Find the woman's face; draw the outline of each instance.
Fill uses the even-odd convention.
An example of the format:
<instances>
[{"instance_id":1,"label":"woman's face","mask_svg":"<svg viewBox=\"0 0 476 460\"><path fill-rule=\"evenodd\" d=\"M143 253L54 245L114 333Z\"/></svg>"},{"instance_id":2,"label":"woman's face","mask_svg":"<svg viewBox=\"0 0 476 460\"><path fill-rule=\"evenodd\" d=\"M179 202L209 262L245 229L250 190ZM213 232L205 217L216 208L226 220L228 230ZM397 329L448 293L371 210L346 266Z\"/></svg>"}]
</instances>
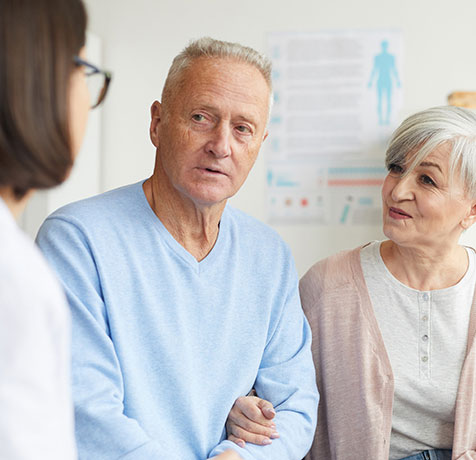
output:
<instances>
[{"instance_id":1,"label":"woman's face","mask_svg":"<svg viewBox=\"0 0 476 460\"><path fill-rule=\"evenodd\" d=\"M386 236L400 246L414 248L437 247L441 248L456 245L463 230L470 227L474 221L476 210L476 201L469 198L466 194L462 183L457 172L451 182L449 158L450 148L446 145L442 145L429 154L416 168L403 178L404 167L392 164L383 185L382 191L383 211L383 231Z\"/></svg>"},{"instance_id":2,"label":"woman's face","mask_svg":"<svg viewBox=\"0 0 476 460\"><path fill-rule=\"evenodd\" d=\"M78 154L85 134L89 112L91 104L89 91L87 86L85 73L83 67L75 67L70 78L69 95L68 105L69 103L69 120L72 152L74 158ZM78 55L85 60L85 48L83 47Z\"/></svg>"}]
</instances>

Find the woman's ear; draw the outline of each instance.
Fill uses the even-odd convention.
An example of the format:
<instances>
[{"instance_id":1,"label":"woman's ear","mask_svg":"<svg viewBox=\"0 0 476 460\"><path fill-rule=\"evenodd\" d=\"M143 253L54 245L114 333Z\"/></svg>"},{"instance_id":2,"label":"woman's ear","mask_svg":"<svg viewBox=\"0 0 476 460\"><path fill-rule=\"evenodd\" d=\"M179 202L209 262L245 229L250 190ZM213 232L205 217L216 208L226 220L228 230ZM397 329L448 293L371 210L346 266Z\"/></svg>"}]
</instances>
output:
<instances>
[{"instance_id":1,"label":"woman's ear","mask_svg":"<svg viewBox=\"0 0 476 460\"><path fill-rule=\"evenodd\" d=\"M472 226L475 223L476 219L476 201L473 201L471 207L470 211L468 214L461 222L461 226L462 226L464 230L466 230Z\"/></svg>"}]
</instances>

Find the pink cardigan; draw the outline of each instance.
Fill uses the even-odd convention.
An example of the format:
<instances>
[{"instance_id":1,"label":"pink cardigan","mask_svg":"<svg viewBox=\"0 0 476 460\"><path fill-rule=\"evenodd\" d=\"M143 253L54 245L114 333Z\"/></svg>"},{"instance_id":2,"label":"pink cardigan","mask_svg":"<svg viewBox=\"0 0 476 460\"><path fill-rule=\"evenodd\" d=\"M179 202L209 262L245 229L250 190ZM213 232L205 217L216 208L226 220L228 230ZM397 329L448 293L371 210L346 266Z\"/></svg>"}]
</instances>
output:
<instances>
[{"instance_id":1,"label":"pink cardigan","mask_svg":"<svg viewBox=\"0 0 476 460\"><path fill-rule=\"evenodd\" d=\"M361 268L359 248L342 252L315 264L301 280L300 291L303 307L312 329L313 340L312 347L320 396L317 429L314 442L305 460L386 460L389 456L389 443L391 430L394 381L390 363L371 303ZM456 403L454 439L452 460L476 460L476 303L473 299L466 356L460 378Z\"/></svg>"}]
</instances>

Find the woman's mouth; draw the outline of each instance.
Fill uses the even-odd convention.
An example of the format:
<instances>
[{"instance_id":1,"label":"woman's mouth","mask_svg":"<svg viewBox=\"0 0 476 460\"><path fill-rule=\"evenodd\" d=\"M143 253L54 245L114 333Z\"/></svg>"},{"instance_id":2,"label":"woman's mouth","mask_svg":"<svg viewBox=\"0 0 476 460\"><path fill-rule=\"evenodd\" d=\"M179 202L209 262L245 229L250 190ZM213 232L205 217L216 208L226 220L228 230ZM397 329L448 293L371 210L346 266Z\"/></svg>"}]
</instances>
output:
<instances>
[{"instance_id":1,"label":"woman's mouth","mask_svg":"<svg viewBox=\"0 0 476 460\"><path fill-rule=\"evenodd\" d=\"M404 211L398 208L392 207L389 208L389 216L395 219L408 219L413 217Z\"/></svg>"}]
</instances>

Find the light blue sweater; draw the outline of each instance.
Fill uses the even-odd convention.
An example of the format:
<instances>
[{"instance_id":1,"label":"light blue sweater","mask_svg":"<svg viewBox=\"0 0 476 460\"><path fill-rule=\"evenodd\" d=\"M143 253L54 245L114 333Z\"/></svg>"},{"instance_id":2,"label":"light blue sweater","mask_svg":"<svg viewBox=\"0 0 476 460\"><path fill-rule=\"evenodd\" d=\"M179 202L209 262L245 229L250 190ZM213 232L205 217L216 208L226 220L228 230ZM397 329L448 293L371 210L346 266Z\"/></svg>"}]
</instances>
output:
<instances>
[{"instance_id":1,"label":"light blue sweater","mask_svg":"<svg viewBox=\"0 0 476 460\"><path fill-rule=\"evenodd\" d=\"M272 229L227 205L221 220L218 239L211 253L200 263L173 238L151 210L142 189L142 182L64 207L50 216L40 229L37 242L62 281L71 307L73 320L73 393L79 458L87 460L204 460L232 447L245 459L300 460L310 447L316 423L318 398L310 348L311 334L300 305L295 269L288 248ZM272 402L277 411L275 421L281 437L268 446L249 445L242 449L225 440L225 421L235 400L254 387L260 396Z\"/></svg>"}]
</instances>

